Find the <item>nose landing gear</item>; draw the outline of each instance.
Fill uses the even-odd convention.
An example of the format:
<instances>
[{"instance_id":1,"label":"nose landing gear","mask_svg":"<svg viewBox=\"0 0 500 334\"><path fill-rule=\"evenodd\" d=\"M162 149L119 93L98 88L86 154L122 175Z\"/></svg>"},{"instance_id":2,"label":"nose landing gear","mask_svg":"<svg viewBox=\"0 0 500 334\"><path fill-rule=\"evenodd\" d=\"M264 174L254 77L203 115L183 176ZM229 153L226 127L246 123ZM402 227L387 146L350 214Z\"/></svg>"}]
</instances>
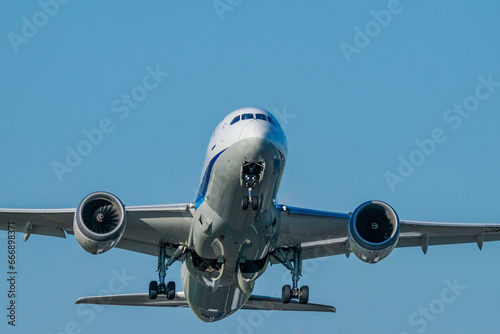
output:
<instances>
[{"instance_id":1,"label":"nose landing gear","mask_svg":"<svg viewBox=\"0 0 500 334\"><path fill-rule=\"evenodd\" d=\"M252 196L252 190L253 189L249 188L249 195L247 196L243 196L241 204L241 208L244 210L247 210L249 206L250 204L252 208L252 210L257 211L259 208L259 197L255 196Z\"/></svg>"},{"instance_id":2,"label":"nose landing gear","mask_svg":"<svg viewBox=\"0 0 500 334\"><path fill-rule=\"evenodd\" d=\"M264 164L261 162L257 163L253 163L245 162L242 166L242 185L246 186L248 190L248 195L243 196L241 204L241 208L246 211L248 208L251 204L252 210L257 211L259 208L259 199L257 196L253 196L253 188L261 181L263 174L264 168Z\"/></svg>"}]
</instances>

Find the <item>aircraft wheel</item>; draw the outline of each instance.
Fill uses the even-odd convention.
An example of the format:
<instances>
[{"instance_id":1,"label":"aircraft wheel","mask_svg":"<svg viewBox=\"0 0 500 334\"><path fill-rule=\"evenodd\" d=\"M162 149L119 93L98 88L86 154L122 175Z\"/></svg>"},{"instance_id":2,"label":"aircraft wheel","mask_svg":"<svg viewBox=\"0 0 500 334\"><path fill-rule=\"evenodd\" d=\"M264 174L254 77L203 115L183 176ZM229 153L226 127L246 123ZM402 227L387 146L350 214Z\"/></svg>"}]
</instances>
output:
<instances>
[{"instance_id":1,"label":"aircraft wheel","mask_svg":"<svg viewBox=\"0 0 500 334\"><path fill-rule=\"evenodd\" d=\"M243 210L247 210L248 209L249 201L249 197L247 196L243 196L241 203L241 207Z\"/></svg>"},{"instance_id":2,"label":"aircraft wheel","mask_svg":"<svg viewBox=\"0 0 500 334\"><path fill-rule=\"evenodd\" d=\"M259 198L256 196L252 198L252 209L255 211L257 211L259 207Z\"/></svg>"},{"instance_id":3,"label":"aircraft wheel","mask_svg":"<svg viewBox=\"0 0 500 334\"><path fill-rule=\"evenodd\" d=\"M175 291L176 287L175 286L175 282L172 281L167 284L167 288L166 295L168 300L173 300L175 297Z\"/></svg>"},{"instance_id":4,"label":"aircraft wheel","mask_svg":"<svg viewBox=\"0 0 500 334\"><path fill-rule=\"evenodd\" d=\"M291 286L289 285L284 285L282 289L282 302L286 304L290 302L291 298Z\"/></svg>"},{"instance_id":5,"label":"aircraft wheel","mask_svg":"<svg viewBox=\"0 0 500 334\"><path fill-rule=\"evenodd\" d=\"M158 292L158 283L155 281L151 281L149 285L149 298L153 300L157 298Z\"/></svg>"},{"instance_id":6,"label":"aircraft wheel","mask_svg":"<svg viewBox=\"0 0 500 334\"><path fill-rule=\"evenodd\" d=\"M302 288L301 286L300 293L301 293L300 298L299 300L301 304L306 304L308 303L309 295L309 290L308 286L303 286Z\"/></svg>"}]
</instances>

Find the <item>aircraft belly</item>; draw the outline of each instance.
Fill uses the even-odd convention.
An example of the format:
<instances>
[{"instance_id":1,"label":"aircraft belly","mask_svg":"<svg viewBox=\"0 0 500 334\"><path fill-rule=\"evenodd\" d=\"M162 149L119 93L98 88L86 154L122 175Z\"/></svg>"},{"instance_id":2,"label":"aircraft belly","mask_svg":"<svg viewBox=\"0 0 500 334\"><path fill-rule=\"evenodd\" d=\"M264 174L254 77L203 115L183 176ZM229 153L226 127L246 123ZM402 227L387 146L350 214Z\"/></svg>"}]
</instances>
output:
<instances>
[{"instance_id":1,"label":"aircraft belly","mask_svg":"<svg viewBox=\"0 0 500 334\"><path fill-rule=\"evenodd\" d=\"M241 308L247 301L251 295L250 293L243 293L236 285L223 286L219 286L216 290L201 283L188 272L183 263L183 285L187 300L194 313L204 322L212 322L220 320L232 314Z\"/></svg>"}]
</instances>

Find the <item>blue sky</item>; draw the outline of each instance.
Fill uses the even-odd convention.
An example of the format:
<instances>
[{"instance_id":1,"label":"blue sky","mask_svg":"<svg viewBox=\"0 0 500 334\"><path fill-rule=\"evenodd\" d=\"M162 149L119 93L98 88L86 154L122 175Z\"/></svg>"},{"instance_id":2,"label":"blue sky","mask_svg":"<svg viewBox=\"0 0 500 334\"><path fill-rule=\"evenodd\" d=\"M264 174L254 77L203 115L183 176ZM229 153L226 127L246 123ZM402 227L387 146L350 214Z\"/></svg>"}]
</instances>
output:
<instances>
[{"instance_id":1,"label":"blue sky","mask_svg":"<svg viewBox=\"0 0 500 334\"><path fill-rule=\"evenodd\" d=\"M381 199L392 205L402 219L479 223L500 222L500 131L500 83L499 4L493 1L370 1L365 3L344 1L278 2L225 0L192 2L70 1L44 0L0 3L1 105L0 142L0 207L25 208L74 208L86 194L100 189L114 193L127 205L179 203L194 200L209 137L220 120L232 110L246 106L260 107L275 113L284 126L289 145L289 157L278 197L283 204L349 213L367 199ZM311 301L336 305L338 314L268 313L241 311L220 323L202 324L190 310L114 307L78 309L74 302L79 296L94 295L111 285L122 293L146 292L149 281L156 278L156 258L115 249L97 257L85 253L72 236L64 240L33 235L26 244L18 237L18 326L11 328L1 313L1 333L73 333L180 331L214 333L267 333L279 331L294 333L473 333L497 333L496 317L500 302L498 253L500 244L486 244L480 253L475 245L432 247L425 257L420 249L398 249L377 265L368 265L355 258L336 257L306 262L302 283L311 286ZM273 265L257 283L254 293L265 295L276 293L288 280L285 268ZM3 277L7 277L6 232L0 236ZM106 132L91 147L81 143L97 127ZM3 314L8 304L6 279L0 285L0 303ZM180 285L179 265L174 265L167 274ZM67 160L68 152L79 150L87 154L79 159ZM143 80L153 71L157 80ZM127 94L136 98L126 103Z\"/></svg>"}]
</instances>

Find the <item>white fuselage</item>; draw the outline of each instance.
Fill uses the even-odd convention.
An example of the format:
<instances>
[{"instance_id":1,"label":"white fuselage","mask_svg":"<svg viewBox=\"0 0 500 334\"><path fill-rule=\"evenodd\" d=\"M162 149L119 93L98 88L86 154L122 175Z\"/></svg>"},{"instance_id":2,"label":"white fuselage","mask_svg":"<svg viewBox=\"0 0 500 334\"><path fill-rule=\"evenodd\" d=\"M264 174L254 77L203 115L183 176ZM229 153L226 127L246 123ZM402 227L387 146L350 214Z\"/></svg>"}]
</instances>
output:
<instances>
[{"instance_id":1,"label":"white fuselage","mask_svg":"<svg viewBox=\"0 0 500 334\"><path fill-rule=\"evenodd\" d=\"M196 201L196 209L189 240L189 252L183 265L182 274L183 285L188 302L198 317L207 322L216 321L226 317L241 308L250 296L256 279L266 270L268 253L273 250L278 236L279 224L279 216L276 207L276 196L287 154L287 140L282 128L274 116L265 110L254 108L245 108L234 111L223 119L214 131L209 143L200 186ZM247 209L243 205L249 196L251 198ZM253 182L248 183L249 174Z\"/></svg>"}]
</instances>

